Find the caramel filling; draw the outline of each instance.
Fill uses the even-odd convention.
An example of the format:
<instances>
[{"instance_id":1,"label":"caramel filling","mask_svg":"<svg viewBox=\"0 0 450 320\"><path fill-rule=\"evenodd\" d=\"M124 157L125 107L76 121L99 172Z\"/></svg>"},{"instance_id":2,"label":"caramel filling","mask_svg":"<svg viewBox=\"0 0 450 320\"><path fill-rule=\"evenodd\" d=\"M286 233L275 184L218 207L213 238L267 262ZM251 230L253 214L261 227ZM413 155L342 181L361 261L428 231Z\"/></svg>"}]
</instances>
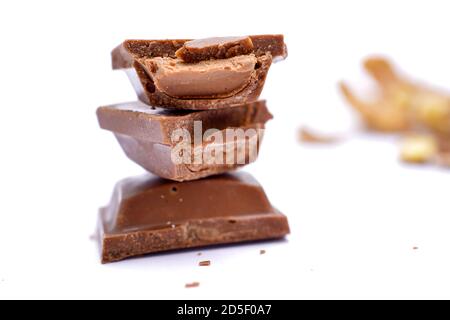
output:
<instances>
[{"instance_id":1,"label":"caramel filling","mask_svg":"<svg viewBox=\"0 0 450 320\"><path fill-rule=\"evenodd\" d=\"M254 72L257 60L254 54L237 56L228 59L210 60L203 61L196 63L185 63L179 59L158 57L146 60L144 64L145 68L152 78L157 89L172 97L179 98L222 98L231 96L244 89L248 84Z\"/></svg>"}]
</instances>

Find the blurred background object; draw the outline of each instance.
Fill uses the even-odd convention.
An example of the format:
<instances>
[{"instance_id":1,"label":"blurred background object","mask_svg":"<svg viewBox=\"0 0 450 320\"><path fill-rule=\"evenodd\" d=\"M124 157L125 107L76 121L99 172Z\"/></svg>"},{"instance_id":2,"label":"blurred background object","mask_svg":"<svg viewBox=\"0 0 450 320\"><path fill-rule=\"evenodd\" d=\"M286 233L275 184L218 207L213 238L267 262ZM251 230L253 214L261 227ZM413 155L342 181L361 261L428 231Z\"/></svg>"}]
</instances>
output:
<instances>
[{"instance_id":1,"label":"blurred background object","mask_svg":"<svg viewBox=\"0 0 450 320\"><path fill-rule=\"evenodd\" d=\"M448 153L447 142L450 138L450 95L420 84L408 79L397 72L389 60L381 57L372 57L366 59L363 64L366 71L374 79L377 86L376 99L362 99L353 93L345 83L340 82L340 89L347 102L358 112L367 128L371 130L383 132L397 132L401 134L410 134L404 140L401 147L401 159L406 162L417 163L426 163L433 162L443 164ZM416 135L426 131L426 135ZM411 137L412 132L418 133Z\"/></svg>"},{"instance_id":2,"label":"blurred background object","mask_svg":"<svg viewBox=\"0 0 450 320\"><path fill-rule=\"evenodd\" d=\"M395 133L404 137L400 148L400 159L405 162L418 164L433 163L448 167L450 163L450 94L415 82L400 74L388 59L376 56L365 59L363 63L364 69L375 81L376 89L365 95L370 97L361 98L362 94L356 95L345 82L339 82L339 88L346 101L359 115L366 129L377 132L386 133ZM336 137L320 135L303 126L299 131L300 141L310 143L330 143L340 141Z\"/></svg>"}]
</instances>

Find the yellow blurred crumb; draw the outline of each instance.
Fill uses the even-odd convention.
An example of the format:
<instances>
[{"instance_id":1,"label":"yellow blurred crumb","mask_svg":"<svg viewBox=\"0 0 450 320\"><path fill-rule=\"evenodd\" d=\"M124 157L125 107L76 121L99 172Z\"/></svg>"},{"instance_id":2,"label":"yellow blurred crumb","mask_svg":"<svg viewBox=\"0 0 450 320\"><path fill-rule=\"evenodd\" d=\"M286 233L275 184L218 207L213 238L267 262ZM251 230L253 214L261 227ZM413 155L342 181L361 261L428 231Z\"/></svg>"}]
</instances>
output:
<instances>
[{"instance_id":1,"label":"yellow blurred crumb","mask_svg":"<svg viewBox=\"0 0 450 320\"><path fill-rule=\"evenodd\" d=\"M437 154L438 150L437 142L432 136L426 135L416 135L412 136L409 136L404 139L401 146L401 150L400 154L401 158L404 162L415 163L427 163L434 160Z\"/></svg>"}]
</instances>

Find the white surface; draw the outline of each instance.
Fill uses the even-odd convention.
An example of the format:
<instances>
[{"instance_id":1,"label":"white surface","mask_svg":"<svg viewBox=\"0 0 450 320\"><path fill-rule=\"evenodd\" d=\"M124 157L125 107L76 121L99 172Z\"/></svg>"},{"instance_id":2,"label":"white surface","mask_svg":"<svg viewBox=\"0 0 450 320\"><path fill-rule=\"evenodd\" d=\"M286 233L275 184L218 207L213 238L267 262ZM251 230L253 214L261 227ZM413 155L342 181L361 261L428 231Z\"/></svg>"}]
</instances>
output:
<instances>
[{"instance_id":1,"label":"white surface","mask_svg":"<svg viewBox=\"0 0 450 320\"><path fill-rule=\"evenodd\" d=\"M0 133L2 155L0 165L0 298L450 298L450 218L449 201L450 173L439 169L404 166L398 163L395 137L356 136L345 143L331 148L300 146L296 141L296 128L303 123L328 131L345 131L355 127L354 117L337 92L335 83L343 78L357 82L360 74L360 61L365 55L377 52L389 54L405 69L425 80L450 88L449 2L444 1L267 1L230 1L219 3L208 1L194 5L187 1L101 1L1 1L0 6L0 96L1 100ZM293 234L284 242L255 244L204 250L200 258L195 251L146 257L108 265L100 265L97 244L88 239L95 229L97 208L107 203L115 181L143 172L138 166L127 160L111 134L97 128L95 110L98 105L135 99L134 93L124 73L110 71L109 51L124 38L191 37L284 32L291 57L272 68L263 94L276 118L268 126L262 152L257 163L247 168L262 183L274 205L289 216ZM197 267L198 260L211 259L212 267ZM198 289L185 289L183 285L195 281L202 283ZM170 21L165 16L166 11L174 16ZM260 248L268 251L266 255L259 255Z\"/></svg>"}]
</instances>

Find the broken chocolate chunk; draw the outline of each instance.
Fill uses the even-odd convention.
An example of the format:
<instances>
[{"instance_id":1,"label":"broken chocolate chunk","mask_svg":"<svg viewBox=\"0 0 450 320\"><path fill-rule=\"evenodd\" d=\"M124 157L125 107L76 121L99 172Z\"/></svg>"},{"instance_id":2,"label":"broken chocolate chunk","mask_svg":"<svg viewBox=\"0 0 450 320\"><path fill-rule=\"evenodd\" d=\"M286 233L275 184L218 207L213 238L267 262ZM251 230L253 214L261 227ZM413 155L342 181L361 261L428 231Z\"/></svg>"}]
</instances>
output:
<instances>
[{"instance_id":1,"label":"broken chocolate chunk","mask_svg":"<svg viewBox=\"0 0 450 320\"><path fill-rule=\"evenodd\" d=\"M261 186L248 174L240 173L223 175L200 180L178 183L168 181L149 175L126 179L117 184L109 205L99 211L99 232L102 251L102 262L106 263L121 260L129 257L164 251L231 243L281 238L290 233L287 218L272 207Z\"/></svg>"},{"instance_id":2,"label":"broken chocolate chunk","mask_svg":"<svg viewBox=\"0 0 450 320\"><path fill-rule=\"evenodd\" d=\"M167 111L163 109L153 109L140 102L126 103L98 108L97 115L101 128L114 132L118 140L128 157L149 171L161 177L177 181L191 180L222 173L236 169L255 160L261 143L264 124L273 117L267 109L265 101L258 102L230 107L225 109L210 110L189 112L185 111ZM173 154L180 145L180 133L189 137L187 149L182 145L181 151L188 150L190 159L183 157L186 161L179 163L173 162ZM218 151L224 154L213 154L214 160L207 151ZM230 141L226 135L230 133L237 133ZM256 146L250 144L250 141L256 142ZM242 153L244 158L237 159ZM228 159L230 155L237 158ZM210 134L219 134L214 137ZM257 146L257 150L252 149Z\"/></svg>"},{"instance_id":3,"label":"broken chocolate chunk","mask_svg":"<svg viewBox=\"0 0 450 320\"><path fill-rule=\"evenodd\" d=\"M184 61L184 62L193 63L205 60L214 59L224 59L242 55L246 55L252 53L254 48L253 43L250 37L214 37L216 38L211 38L189 41L184 44L181 48L176 51L176 56Z\"/></svg>"},{"instance_id":4,"label":"broken chocolate chunk","mask_svg":"<svg viewBox=\"0 0 450 320\"><path fill-rule=\"evenodd\" d=\"M127 69L127 73L133 85L140 100L149 105L167 108L198 110L225 108L231 105L253 102L259 98L269 69L273 59L284 59L287 55L286 46L282 35L260 35L222 40L218 39L192 40L126 40L112 52L113 69ZM191 63L177 56L184 56L184 51L195 52L196 63ZM238 46L233 49L232 43ZM221 59L206 59L212 57Z\"/></svg>"}]
</instances>

